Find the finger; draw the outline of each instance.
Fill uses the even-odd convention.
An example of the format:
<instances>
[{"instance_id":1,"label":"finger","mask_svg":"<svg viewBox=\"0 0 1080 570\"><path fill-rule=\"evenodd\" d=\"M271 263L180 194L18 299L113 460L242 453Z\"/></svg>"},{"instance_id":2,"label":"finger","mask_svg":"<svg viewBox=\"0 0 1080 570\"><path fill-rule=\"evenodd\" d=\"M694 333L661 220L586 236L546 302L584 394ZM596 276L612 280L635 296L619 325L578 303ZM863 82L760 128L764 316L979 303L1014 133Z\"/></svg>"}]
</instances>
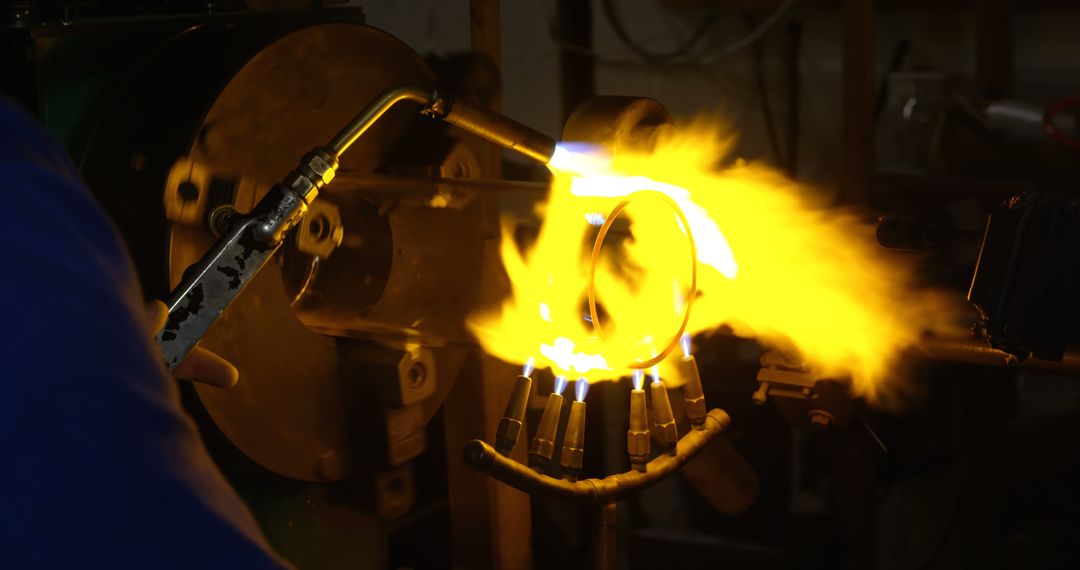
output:
<instances>
[{"instance_id":1,"label":"finger","mask_svg":"<svg viewBox=\"0 0 1080 570\"><path fill-rule=\"evenodd\" d=\"M146 303L145 316L146 325L151 336L156 336L166 323L168 316L168 309L165 303L159 300L153 300Z\"/></svg>"},{"instance_id":2,"label":"finger","mask_svg":"<svg viewBox=\"0 0 1080 570\"><path fill-rule=\"evenodd\" d=\"M197 382L217 387L227 388L235 385L239 377L239 372L230 362L218 355L201 347L195 347L185 360L175 370L174 376L179 379Z\"/></svg>"}]
</instances>

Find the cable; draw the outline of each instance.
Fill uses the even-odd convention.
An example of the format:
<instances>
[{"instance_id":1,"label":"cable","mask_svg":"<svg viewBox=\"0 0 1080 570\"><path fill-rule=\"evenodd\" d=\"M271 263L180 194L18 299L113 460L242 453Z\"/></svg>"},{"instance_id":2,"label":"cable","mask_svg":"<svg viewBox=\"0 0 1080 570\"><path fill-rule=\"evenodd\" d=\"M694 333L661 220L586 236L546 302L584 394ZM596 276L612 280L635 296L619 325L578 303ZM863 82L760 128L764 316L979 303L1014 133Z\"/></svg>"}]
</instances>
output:
<instances>
[{"instance_id":1,"label":"cable","mask_svg":"<svg viewBox=\"0 0 1080 570\"><path fill-rule=\"evenodd\" d=\"M714 12L705 18L686 41L676 49L666 53L655 53L647 50L630 37L617 13L612 0L603 0L602 4L606 18L622 43L646 63L657 65L670 62L688 54L720 16L719 12ZM788 10L796 0L785 0L762 24L746 35L734 41L710 56L694 61L696 65L710 65L735 54L760 39ZM544 8L548 22L549 34L562 49L595 57L598 63L626 64L626 62L617 61L588 47L565 41L552 19L551 14L545 3Z\"/></svg>"},{"instance_id":2,"label":"cable","mask_svg":"<svg viewBox=\"0 0 1080 570\"><path fill-rule=\"evenodd\" d=\"M769 144L777 165L785 165L785 160L781 151L772 111L769 103L767 87L763 65L764 49L764 43L757 43L754 47L753 58L756 84L759 94L759 104ZM747 22L753 27L753 16L747 15Z\"/></svg>"},{"instance_id":3,"label":"cable","mask_svg":"<svg viewBox=\"0 0 1080 570\"><path fill-rule=\"evenodd\" d=\"M775 12L763 21L758 27L742 38L730 44L723 49L716 52L713 56L702 59L700 63L708 65L734 54L763 37L769 30L787 11L794 4L795 0L785 0L785 2L778 7Z\"/></svg>"},{"instance_id":4,"label":"cable","mask_svg":"<svg viewBox=\"0 0 1080 570\"><path fill-rule=\"evenodd\" d=\"M619 16L614 5L614 0L603 0L602 5L605 16L622 43L645 61L654 64L661 64L685 55L703 38L705 34L715 23L719 18L719 12L713 12L704 18L691 35L678 47L673 50L664 53L650 52L630 37Z\"/></svg>"},{"instance_id":5,"label":"cable","mask_svg":"<svg viewBox=\"0 0 1080 570\"><path fill-rule=\"evenodd\" d=\"M615 207L607 217L597 235L591 256L588 283L588 296L590 315L593 328L598 337L602 337L603 333L596 305L595 273L599 262L599 255L604 240L615 219L636 197L651 196L660 199L672 208L684 228L688 240L691 263L691 283L686 298L683 319L676 333L661 352L652 358L643 362L636 362L626 365L631 369L646 369L664 360L679 344L688 325L693 303L697 293L697 261L696 246L688 220L682 210L672 198L660 192L648 190L633 193Z\"/></svg>"}]
</instances>

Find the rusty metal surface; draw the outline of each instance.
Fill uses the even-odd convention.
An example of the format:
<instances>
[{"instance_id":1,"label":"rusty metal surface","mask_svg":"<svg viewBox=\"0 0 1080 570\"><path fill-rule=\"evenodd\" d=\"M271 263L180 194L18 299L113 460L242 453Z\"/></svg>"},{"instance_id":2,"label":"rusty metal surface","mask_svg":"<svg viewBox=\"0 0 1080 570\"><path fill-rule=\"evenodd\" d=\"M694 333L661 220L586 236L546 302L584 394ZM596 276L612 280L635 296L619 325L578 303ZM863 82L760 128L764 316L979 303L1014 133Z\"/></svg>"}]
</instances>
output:
<instances>
[{"instance_id":1,"label":"rusty metal surface","mask_svg":"<svg viewBox=\"0 0 1080 570\"><path fill-rule=\"evenodd\" d=\"M205 117L189 157L214 172L233 172L273 181L281 179L308 150L329 140L358 110L386 88L398 84L433 85L433 77L420 58L406 46L383 32L357 25L331 24L307 28L282 38L254 57L225 87ZM264 467L282 475L303 480L331 480L346 477L350 471L345 419L338 380L337 351L334 341L309 331L291 310L280 271L271 266L259 274L206 336L202 344L232 361L240 371L240 384L230 390L195 388L212 419L236 447ZM415 109L395 108L342 158L342 167L355 172L372 172L415 114ZM185 268L199 258L214 240L212 234L200 228L175 224L171 235L170 254L171 284L177 284ZM329 473L320 464L336 465Z\"/></svg>"}]
</instances>

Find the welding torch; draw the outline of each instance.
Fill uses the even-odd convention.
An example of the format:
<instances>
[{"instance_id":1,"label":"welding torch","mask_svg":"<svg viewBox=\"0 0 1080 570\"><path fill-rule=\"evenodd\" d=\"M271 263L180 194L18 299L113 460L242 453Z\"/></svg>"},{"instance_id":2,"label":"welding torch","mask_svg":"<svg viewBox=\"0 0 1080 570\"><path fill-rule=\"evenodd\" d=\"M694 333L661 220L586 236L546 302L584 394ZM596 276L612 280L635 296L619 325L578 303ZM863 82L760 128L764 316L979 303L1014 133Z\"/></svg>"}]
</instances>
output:
<instances>
[{"instance_id":1,"label":"welding torch","mask_svg":"<svg viewBox=\"0 0 1080 570\"><path fill-rule=\"evenodd\" d=\"M465 100L456 101L437 91L406 86L388 89L360 112L324 147L318 147L303 156L298 167L289 173L281 183L274 185L249 213L210 221L220 232L220 237L201 259L186 270L180 284L173 290L168 301L168 320L156 337L166 366L173 372L226 309L279 248L289 231L298 224L321 189L333 180L342 154L391 108L404 101L421 105L421 115L444 121L544 164L548 163L555 149L555 140L500 114Z\"/></svg>"}]
</instances>

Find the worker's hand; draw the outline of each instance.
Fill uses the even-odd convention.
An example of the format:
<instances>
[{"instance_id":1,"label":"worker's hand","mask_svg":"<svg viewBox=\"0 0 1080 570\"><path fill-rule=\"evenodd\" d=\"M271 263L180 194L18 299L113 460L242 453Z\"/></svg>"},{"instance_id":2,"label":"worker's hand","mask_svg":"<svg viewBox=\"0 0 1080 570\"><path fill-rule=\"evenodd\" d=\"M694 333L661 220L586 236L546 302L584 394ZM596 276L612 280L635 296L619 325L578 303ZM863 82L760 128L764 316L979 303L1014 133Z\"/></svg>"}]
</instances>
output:
<instances>
[{"instance_id":1,"label":"worker's hand","mask_svg":"<svg viewBox=\"0 0 1080 570\"><path fill-rule=\"evenodd\" d=\"M175 378L197 382L217 387L230 387L236 384L239 374L236 368L222 357L210 351L196 346L174 372ZM151 335L155 337L165 324L168 316L168 308L163 302L155 300L147 303L147 324Z\"/></svg>"}]
</instances>

